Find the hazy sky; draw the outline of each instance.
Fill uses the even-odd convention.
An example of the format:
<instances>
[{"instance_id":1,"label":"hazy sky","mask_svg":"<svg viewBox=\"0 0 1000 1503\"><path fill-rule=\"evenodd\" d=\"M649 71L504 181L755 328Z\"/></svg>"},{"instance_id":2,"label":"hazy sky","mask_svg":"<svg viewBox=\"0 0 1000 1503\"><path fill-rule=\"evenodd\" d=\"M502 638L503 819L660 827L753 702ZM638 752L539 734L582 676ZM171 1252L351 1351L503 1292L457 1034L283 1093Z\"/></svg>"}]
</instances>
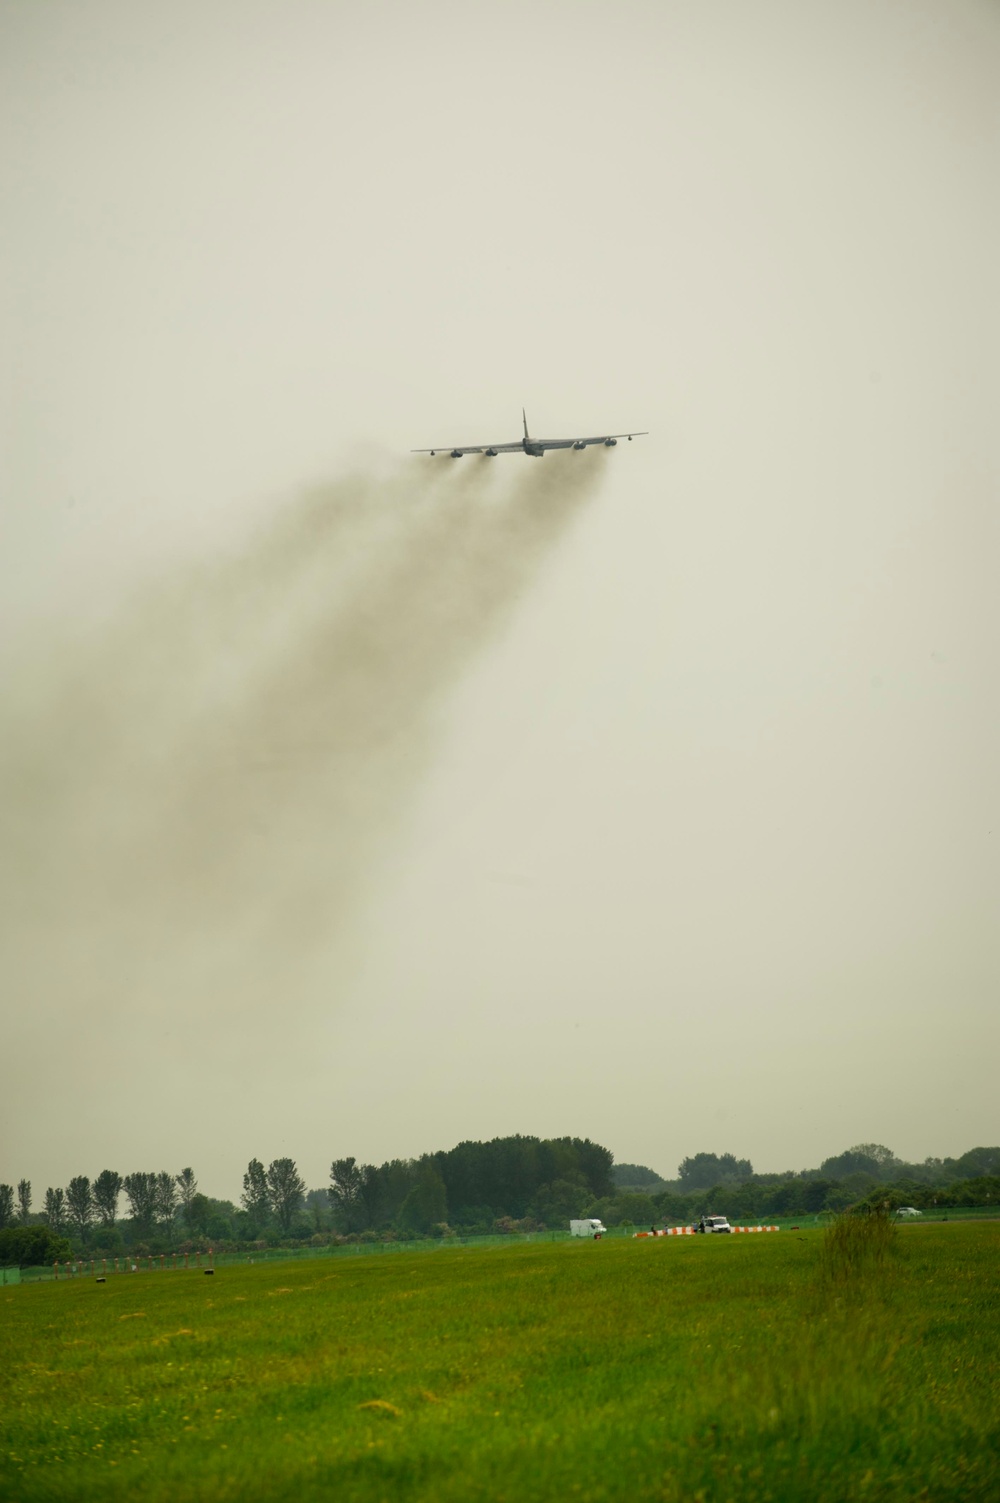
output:
<instances>
[{"instance_id":1,"label":"hazy sky","mask_svg":"<svg viewBox=\"0 0 1000 1503\"><path fill-rule=\"evenodd\" d=\"M863 1139L916 1159L997 1141L998 405L1000 401L1000 9L971 0L445 3L1 1L0 14L0 443L5 963L0 1180L64 1185L73 1174L193 1166L208 1193L236 1196L247 1160L291 1154L314 1185L337 1155L379 1161L509 1132L588 1135L666 1175L695 1151L734 1151L764 1170L806 1166ZM608 454L484 460L409 459L411 447L517 438L522 403L536 434L651 430Z\"/></svg>"}]
</instances>

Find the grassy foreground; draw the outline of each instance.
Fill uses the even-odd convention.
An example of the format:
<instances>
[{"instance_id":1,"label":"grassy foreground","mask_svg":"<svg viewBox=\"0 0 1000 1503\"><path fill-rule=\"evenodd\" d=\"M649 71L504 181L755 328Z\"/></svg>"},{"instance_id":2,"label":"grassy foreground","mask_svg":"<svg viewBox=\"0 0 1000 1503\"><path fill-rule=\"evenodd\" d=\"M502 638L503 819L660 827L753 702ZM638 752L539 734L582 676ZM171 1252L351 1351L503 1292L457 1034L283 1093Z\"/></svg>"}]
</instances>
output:
<instances>
[{"instance_id":1,"label":"grassy foreground","mask_svg":"<svg viewBox=\"0 0 1000 1503\"><path fill-rule=\"evenodd\" d=\"M996 1499L1000 1494L1000 1303L997 1280L1000 1226L988 1224L905 1227L885 1248L839 1250L819 1231L761 1236L562 1243L330 1262L144 1274L6 1289L0 1295L0 1498L19 1500L214 1500L348 1500L721 1499Z\"/></svg>"}]
</instances>

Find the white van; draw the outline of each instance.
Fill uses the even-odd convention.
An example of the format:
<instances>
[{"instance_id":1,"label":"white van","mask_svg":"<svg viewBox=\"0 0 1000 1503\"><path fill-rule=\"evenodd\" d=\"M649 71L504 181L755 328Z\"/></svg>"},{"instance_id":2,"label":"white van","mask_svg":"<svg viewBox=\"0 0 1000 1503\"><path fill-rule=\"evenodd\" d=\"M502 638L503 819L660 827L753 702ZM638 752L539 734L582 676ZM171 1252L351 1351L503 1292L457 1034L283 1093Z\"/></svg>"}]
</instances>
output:
<instances>
[{"instance_id":1,"label":"white van","mask_svg":"<svg viewBox=\"0 0 1000 1503\"><path fill-rule=\"evenodd\" d=\"M570 1221L570 1231L572 1236L579 1237L591 1237L598 1240L607 1230L602 1223L599 1218L589 1218L587 1219L574 1219Z\"/></svg>"}]
</instances>

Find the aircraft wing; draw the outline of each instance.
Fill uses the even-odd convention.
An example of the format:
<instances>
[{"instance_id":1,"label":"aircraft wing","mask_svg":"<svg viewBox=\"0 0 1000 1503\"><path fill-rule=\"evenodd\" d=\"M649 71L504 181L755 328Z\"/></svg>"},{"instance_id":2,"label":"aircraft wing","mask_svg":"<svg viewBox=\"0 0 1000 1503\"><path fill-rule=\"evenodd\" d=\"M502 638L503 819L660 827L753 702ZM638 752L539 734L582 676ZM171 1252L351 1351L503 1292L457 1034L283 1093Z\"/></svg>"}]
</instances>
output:
<instances>
[{"instance_id":1,"label":"aircraft wing","mask_svg":"<svg viewBox=\"0 0 1000 1503\"><path fill-rule=\"evenodd\" d=\"M461 455L474 454L485 454L488 450L497 454L507 452L523 452L522 442L509 442L488 445L466 446L457 446L441 445L434 448L418 449L410 451L415 453L442 454L446 455L457 454Z\"/></svg>"},{"instance_id":2,"label":"aircraft wing","mask_svg":"<svg viewBox=\"0 0 1000 1503\"><path fill-rule=\"evenodd\" d=\"M558 448L604 444L610 439L626 438L630 439L636 436L648 436L648 431L633 430L629 433L607 434L563 440L533 439L532 442L543 448Z\"/></svg>"}]
</instances>

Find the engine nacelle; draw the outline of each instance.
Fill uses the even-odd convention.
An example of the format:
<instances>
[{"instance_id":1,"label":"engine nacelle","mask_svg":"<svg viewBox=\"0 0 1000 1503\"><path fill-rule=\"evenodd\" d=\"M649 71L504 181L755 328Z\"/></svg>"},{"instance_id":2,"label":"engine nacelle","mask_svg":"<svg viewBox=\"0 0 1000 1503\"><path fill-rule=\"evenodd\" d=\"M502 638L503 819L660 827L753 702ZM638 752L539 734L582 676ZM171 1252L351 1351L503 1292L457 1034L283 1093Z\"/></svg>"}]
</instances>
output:
<instances>
[{"instance_id":1,"label":"engine nacelle","mask_svg":"<svg viewBox=\"0 0 1000 1503\"><path fill-rule=\"evenodd\" d=\"M458 458L463 457L463 451L457 449L453 449L450 453L450 457L454 458Z\"/></svg>"},{"instance_id":2,"label":"engine nacelle","mask_svg":"<svg viewBox=\"0 0 1000 1503\"><path fill-rule=\"evenodd\" d=\"M617 445L617 439L613 437L608 437L610 438L605 439L604 443L606 447L612 447Z\"/></svg>"},{"instance_id":3,"label":"engine nacelle","mask_svg":"<svg viewBox=\"0 0 1000 1503\"><path fill-rule=\"evenodd\" d=\"M485 455L489 457L498 457L498 451L494 448L489 448L485 451Z\"/></svg>"},{"instance_id":4,"label":"engine nacelle","mask_svg":"<svg viewBox=\"0 0 1000 1503\"><path fill-rule=\"evenodd\" d=\"M579 441L574 443L572 447L576 450L584 450L587 446L584 441Z\"/></svg>"}]
</instances>

